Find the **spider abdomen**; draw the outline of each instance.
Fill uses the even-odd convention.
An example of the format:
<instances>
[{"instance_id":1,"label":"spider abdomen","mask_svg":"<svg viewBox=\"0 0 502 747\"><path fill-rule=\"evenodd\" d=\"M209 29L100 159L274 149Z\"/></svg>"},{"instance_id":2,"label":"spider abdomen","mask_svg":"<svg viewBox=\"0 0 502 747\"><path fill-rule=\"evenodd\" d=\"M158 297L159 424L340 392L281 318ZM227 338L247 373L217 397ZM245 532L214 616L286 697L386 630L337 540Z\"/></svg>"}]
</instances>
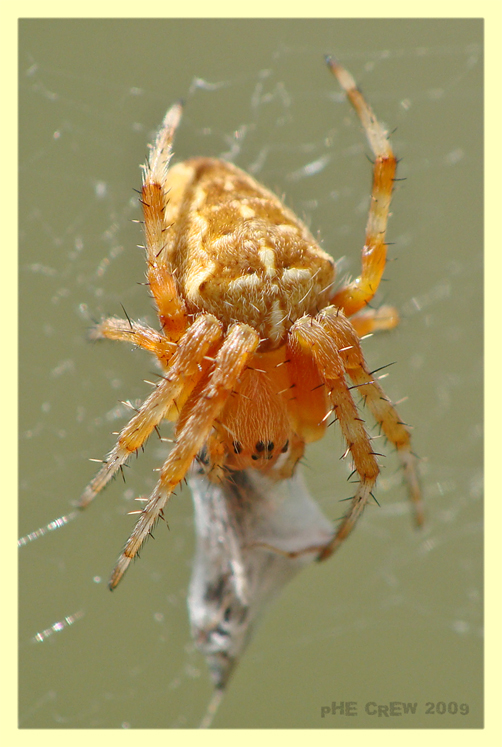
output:
<instances>
[{"instance_id":1,"label":"spider abdomen","mask_svg":"<svg viewBox=\"0 0 502 747\"><path fill-rule=\"evenodd\" d=\"M234 165L214 159L198 158L173 166L168 175L169 200L166 209L166 222L170 227L167 239L166 254L190 313L204 311L215 314L226 326L236 321L250 323L267 341L260 349L272 349L284 343L289 328L301 316L315 312L329 303L335 272L333 259L320 248L306 227L276 196Z\"/></svg>"}]
</instances>

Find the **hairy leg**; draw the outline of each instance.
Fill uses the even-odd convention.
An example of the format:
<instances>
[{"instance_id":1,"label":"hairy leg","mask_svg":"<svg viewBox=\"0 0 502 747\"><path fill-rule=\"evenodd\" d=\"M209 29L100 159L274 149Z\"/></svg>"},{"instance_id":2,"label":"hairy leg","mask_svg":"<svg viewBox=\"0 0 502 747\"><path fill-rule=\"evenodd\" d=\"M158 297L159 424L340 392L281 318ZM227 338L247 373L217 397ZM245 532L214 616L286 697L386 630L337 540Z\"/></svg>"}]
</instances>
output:
<instances>
[{"instance_id":1,"label":"hairy leg","mask_svg":"<svg viewBox=\"0 0 502 747\"><path fill-rule=\"evenodd\" d=\"M138 411L120 433L116 445L107 457L98 473L85 490L78 503L79 508L85 508L104 487L132 453L141 447L148 437L165 416L177 396L181 394L188 383L192 383L199 372L201 364L208 351L221 337L221 323L210 315L201 315L189 329L179 343L164 376Z\"/></svg>"},{"instance_id":2,"label":"hairy leg","mask_svg":"<svg viewBox=\"0 0 502 747\"><path fill-rule=\"evenodd\" d=\"M139 347L156 355L162 365L166 367L172 356L178 348L177 343L170 341L162 334L152 328L133 321L115 318L106 318L91 330L90 337L91 340L108 339L118 341L123 341Z\"/></svg>"},{"instance_id":3,"label":"hairy leg","mask_svg":"<svg viewBox=\"0 0 502 747\"><path fill-rule=\"evenodd\" d=\"M259 334L248 325L236 324L230 329L215 358L214 365L209 374L205 386L187 401L181 413L176 435L176 443L162 467L159 480L151 496L143 509L135 527L127 542L114 570L109 584L111 589L115 588L160 516L165 504L176 487L185 476L193 460L208 438L215 420L223 408L248 360L257 348L259 341Z\"/></svg>"},{"instance_id":4,"label":"hairy leg","mask_svg":"<svg viewBox=\"0 0 502 747\"><path fill-rule=\"evenodd\" d=\"M360 276L337 291L332 299L332 303L343 310L347 316L351 316L368 304L377 291L386 263L386 242L385 238L396 167L396 160L385 131L376 118L374 113L358 89L352 76L332 58L326 58L329 68L337 78L357 113L364 128L369 143L375 157L370 208L366 228L365 242L362 252L362 271Z\"/></svg>"},{"instance_id":5,"label":"hairy leg","mask_svg":"<svg viewBox=\"0 0 502 747\"><path fill-rule=\"evenodd\" d=\"M350 378L359 391L369 409L386 437L395 447L403 467L410 497L412 501L417 525L423 525L423 509L421 493L417 473L417 459L411 449L411 437L408 429L402 421L398 412L372 374L367 368L359 341L350 321L334 307L328 307L316 317L320 323L342 352L343 364Z\"/></svg>"},{"instance_id":6,"label":"hairy leg","mask_svg":"<svg viewBox=\"0 0 502 747\"><path fill-rule=\"evenodd\" d=\"M376 309L366 309L355 316L351 317L350 322L360 339L361 338L374 332L387 331L395 328L399 323L399 315L397 309L391 306L384 305Z\"/></svg>"},{"instance_id":7,"label":"hairy leg","mask_svg":"<svg viewBox=\"0 0 502 747\"><path fill-rule=\"evenodd\" d=\"M348 446L347 451L352 457L360 480L356 495L352 498L350 507L339 526L335 535L328 545L320 549L319 559L328 558L351 532L369 499L379 473L379 468L372 447L371 442L345 379L345 372L342 357L343 353L317 318L303 317L294 324L290 332L290 346L296 344L306 353L310 352L327 390L333 413L336 417Z\"/></svg>"},{"instance_id":8,"label":"hairy leg","mask_svg":"<svg viewBox=\"0 0 502 747\"><path fill-rule=\"evenodd\" d=\"M172 154L172 143L176 129L181 119L182 108L179 103L174 105L168 110L153 146L151 146L147 162L143 167L143 182L141 202L143 207L148 270L147 275L149 286L155 301L162 328L168 339L175 341L179 340L188 326L188 322L184 303L178 292L173 270L167 261L164 250L169 244L171 226L167 224L165 212L169 197L164 187Z\"/></svg>"}]
</instances>

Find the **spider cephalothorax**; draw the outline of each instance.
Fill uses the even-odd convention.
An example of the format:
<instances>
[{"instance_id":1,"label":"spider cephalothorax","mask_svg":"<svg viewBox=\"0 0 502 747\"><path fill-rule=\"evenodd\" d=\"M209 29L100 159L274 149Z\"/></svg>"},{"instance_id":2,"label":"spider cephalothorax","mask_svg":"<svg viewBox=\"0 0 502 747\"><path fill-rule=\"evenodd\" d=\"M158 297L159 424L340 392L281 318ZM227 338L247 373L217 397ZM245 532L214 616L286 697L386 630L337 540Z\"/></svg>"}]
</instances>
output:
<instances>
[{"instance_id":1,"label":"spider cephalothorax","mask_svg":"<svg viewBox=\"0 0 502 747\"><path fill-rule=\"evenodd\" d=\"M379 471L376 455L350 391L357 386L384 434L398 450L416 509L417 523L422 521L421 500L408 430L366 365L358 338L374 330L392 328L398 321L394 309L364 310L378 288L386 260L385 232L394 180L396 161L386 135L348 73L331 58L327 61L359 115L375 157L372 195L360 276L334 293L334 259L322 251L304 224L274 195L234 165L215 159L195 158L169 168L172 140L182 112L179 103L169 109L144 169L142 200L145 226L148 282L157 307L161 331L127 320L105 319L96 329L93 336L130 342L155 354L163 370L163 378L120 434L116 445L78 504L84 508L165 418L176 421L176 442L161 469L159 481L140 514L109 583L114 588L160 516L170 495L201 452L209 480L227 480L233 470L260 469L276 480L290 477L307 444L322 437L330 419L337 418L360 481L348 511L328 544L308 549L328 558L351 530L372 493Z\"/></svg>"}]
</instances>

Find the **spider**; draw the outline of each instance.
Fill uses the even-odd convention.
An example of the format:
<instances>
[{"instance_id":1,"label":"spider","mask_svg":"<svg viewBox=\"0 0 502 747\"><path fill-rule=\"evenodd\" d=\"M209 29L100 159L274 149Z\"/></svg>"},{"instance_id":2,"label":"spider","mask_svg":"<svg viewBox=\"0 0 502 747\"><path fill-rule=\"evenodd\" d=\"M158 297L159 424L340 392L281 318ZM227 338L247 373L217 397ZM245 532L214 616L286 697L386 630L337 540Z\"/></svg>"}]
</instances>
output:
<instances>
[{"instance_id":1,"label":"spider","mask_svg":"<svg viewBox=\"0 0 502 747\"><path fill-rule=\"evenodd\" d=\"M366 365L359 338L373 331L393 328L399 319L394 308L366 309L379 285L386 262L386 229L397 163L386 134L348 72L330 56L326 62L355 108L374 154L373 181L360 276L334 291L335 261L320 248L305 225L275 195L233 164L212 158L197 157L169 167L173 138L181 118L181 103L174 104L168 111L143 169L142 203L146 242L147 280L160 321L160 331L127 319L107 318L97 325L91 336L128 342L155 354L163 373L159 383L119 434L116 444L79 500L79 508L86 507L164 419L176 422L174 445L163 465L156 486L140 512L136 523L108 583L113 590L153 529L176 486L183 481L195 458L202 462L210 481L230 479L233 471L255 468L277 481L291 476L308 443L321 439L331 418L337 419L358 476L358 486L345 515L328 543L312 549L320 560L328 558L349 535L372 494L380 470L376 454L351 392L356 387L384 435L397 448L419 525L423 517L415 457L411 449L410 432Z\"/></svg>"}]
</instances>

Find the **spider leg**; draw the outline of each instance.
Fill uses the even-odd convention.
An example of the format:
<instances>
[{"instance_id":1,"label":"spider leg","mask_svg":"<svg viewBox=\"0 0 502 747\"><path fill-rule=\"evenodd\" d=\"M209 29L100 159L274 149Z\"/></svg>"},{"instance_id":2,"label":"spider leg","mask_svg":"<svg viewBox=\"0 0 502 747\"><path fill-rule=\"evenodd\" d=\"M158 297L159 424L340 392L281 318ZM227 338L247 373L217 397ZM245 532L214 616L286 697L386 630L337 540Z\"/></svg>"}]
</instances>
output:
<instances>
[{"instance_id":1,"label":"spider leg","mask_svg":"<svg viewBox=\"0 0 502 747\"><path fill-rule=\"evenodd\" d=\"M334 341L337 347L344 349L342 355L344 366L350 378L365 400L367 406L386 437L395 446L403 468L415 514L415 522L419 527L424 523L423 506L416 465L417 459L411 449L410 433L380 385L368 371L358 339L352 327L352 320L347 320L341 312L333 307L327 307L316 318Z\"/></svg>"},{"instance_id":2,"label":"spider leg","mask_svg":"<svg viewBox=\"0 0 502 747\"><path fill-rule=\"evenodd\" d=\"M376 309L366 309L355 316L351 317L350 322L359 337L360 338L378 331L387 331L396 327L399 323L399 315L396 308L388 305L384 305Z\"/></svg>"},{"instance_id":3,"label":"spider leg","mask_svg":"<svg viewBox=\"0 0 502 747\"><path fill-rule=\"evenodd\" d=\"M182 111L181 103L172 106L166 114L154 144L150 147L148 159L143 168L143 182L141 202L143 207L148 269L147 273L148 283L156 304L163 331L170 340L178 341L186 329L188 324L185 306L177 288L173 271L166 255L172 240L166 218L166 208L168 201L168 194L164 187L172 154L172 143L176 129L180 122Z\"/></svg>"},{"instance_id":4,"label":"spider leg","mask_svg":"<svg viewBox=\"0 0 502 747\"><path fill-rule=\"evenodd\" d=\"M109 585L111 589L115 588L157 521L165 504L176 487L185 476L195 457L206 441L211 431L214 421L222 410L250 356L255 352L259 342L259 334L246 324L236 324L230 329L215 358L214 365L209 374L205 386L187 402L180 416L176 437L176 443L162 467L159 480L150 498L142 510L141 515L128 540L112 574Z\"/></svg>"},{"instance_id":5,"label":"spider leg","mask_svg":"<svg viewBox=\"0 0 502 747\"><path fill-rule=\"evenodd\" d=\"M360 481L356 494L352 499L351 506L343 519L330 543L320 549L319 559L328 558L351 532L369 499L379 473L379 469L369 437L346 382L343 359L334 340L323 326L317 319L305 316L298 320L290 330L290 347L297 345L306 353L310 353L316 364L321 378L325 384L332 407L332 411L336 416L354 462Z\"/></svg>"},{"instance_id":6,"label":"spider leg","mask_svg":"<svg viewBox=\"0 0 502 747\"><path fill-rule=\"evenodd\" d=\"M368 304L377 291L386 263L386 248L385 237L396 167L396 160L387 137L387 133L377 120L375 115L356 86L355 82L351 75L332 58L326 58L329 68L337 78L357 113L364 128L371 148L375 157L373 173L373 182L370 208L366 228L365 242L362 252L362 271L360 276L338 290L332 298L332 303L343 310L347 316L351 316Z\"/></svg>"},{"instance_id":7,"label":"spider leg","mask_svg":"<svg viewBox=\"0 0 502 747\"><path fill-rule=\"evenodd\" d=\"M83 493L77 505L80 509L86 507L103 488L132 453L142 446L148 437L165 416L174 400L188 384L192 383L200 372L200 366L209 348L221 338L221 323L210 315L200 315L180 341L164 376L150 396L146 399L137 413L122 430L115 446L108 456L102 467Z\"/></svg>"},{"instance_id":8,"label":"spider leg","mask_svg":"<svg viewBox=\"0 0 502 747\"><path fill-rule=\"evenodd\" d=\"M104 339L104 338L117 341L123 341L142 348L156 355L161 363L166 366L177 348L177 343L168 340L165 336L148 326L127 320L115 318L106 318L92 329L90 335L90 339L95 340Z\"/></svg>"}]
</instances>

